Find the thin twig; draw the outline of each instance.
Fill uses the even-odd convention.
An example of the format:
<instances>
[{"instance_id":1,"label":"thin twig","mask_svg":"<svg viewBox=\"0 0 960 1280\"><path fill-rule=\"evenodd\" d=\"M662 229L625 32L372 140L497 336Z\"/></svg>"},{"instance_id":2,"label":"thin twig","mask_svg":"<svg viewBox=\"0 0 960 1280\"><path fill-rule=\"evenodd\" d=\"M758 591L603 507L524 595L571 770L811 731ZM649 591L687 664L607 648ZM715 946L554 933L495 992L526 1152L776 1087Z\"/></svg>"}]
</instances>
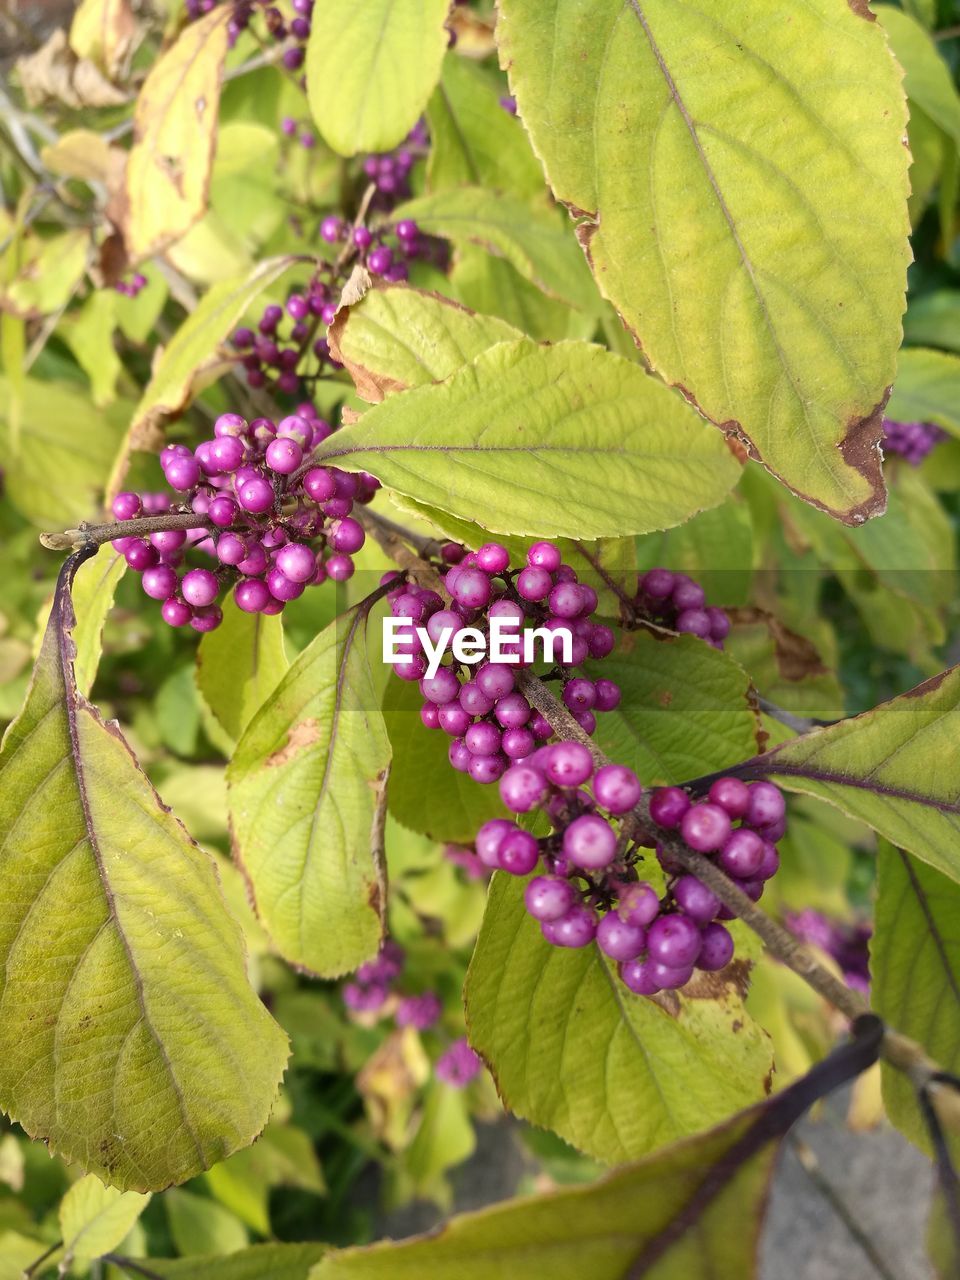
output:
<instances>
[{"instance_id":1,"label":"thin twig","mask_svg":"<svg viewBox=\"0 0 960 1280\"><path fill-rule=\"evenodd\" d=\"M763 697L758 696L758 705L761 712L799 734L810 732L814 728L831 726L838 721L832 720L798 716Z\"/></svg>"},{"instance_id":2,"label":"thin twig","mask_svg":"<svg viewBox=\"0 0 960 1280\"><path fill-rule=\"evenodd\" d=\"M109 1253L102 1256L102 1261L133 1272L147 1280L166 1280L162 1275L144 1266L138 1261L122 1255Z\"/></svg>"},{"instance_id":3,"label":"thin twig","mask_svg":"<svg viewBox=\"0 0 960 1280\"><path fill-rule=\"evenodd\" d=\"M801 1168L813 1186L827 1203L871 1264L881 1280L898 1280L889 1268L868 1234L860 1224L843 1198L822 1172L816 1153L797 1136L788 1139Z\"/></svg>"},{"instance_id":4,"label":"thin twig","mask_svg":"<svg viewBox=\"0 0 960 1280\"><path fill-rule=\"evenodd\" d=\"M96 525L82 524L76 528L59 533L50 532L40 534L40 543L49 550L72 551L87 546L98 547L106 542L126 537L146 536L154 532L199 528L210 529L212 525L208 518L195 512L175 512L154 516L145 516L125 521L118 521Z\"/></svg>"},{"instance_id":5,"label":"thin twig","mask_svg":"<svg viewBox=\"0 0 960 1280\"><path fill-rule=\"evenodd\" d=\"M24 1269L22 1274L25 1280L32 1276L47 1260L61 1248L63 1244L63 1240L58 1240L46 1250L36 1259Z\"/></svg>"}]
</instances>

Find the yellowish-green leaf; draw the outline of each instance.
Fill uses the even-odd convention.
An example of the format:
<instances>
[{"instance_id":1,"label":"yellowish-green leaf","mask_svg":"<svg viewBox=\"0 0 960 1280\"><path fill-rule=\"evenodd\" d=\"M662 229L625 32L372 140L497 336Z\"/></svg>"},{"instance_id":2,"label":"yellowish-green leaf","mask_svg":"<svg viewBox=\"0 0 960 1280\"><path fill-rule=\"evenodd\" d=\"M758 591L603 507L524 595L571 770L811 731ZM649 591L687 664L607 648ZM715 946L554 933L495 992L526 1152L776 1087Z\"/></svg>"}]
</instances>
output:
<instances>
[{"instance_id":1,"label":"yellowish-green leaf","mask_svg":"<svg viewBox=\"0 0 960 1280\"><path fill-rule=\"evenodd\" d=\"M287 1058L286 1039L247 982L241 931L227 912L212 863L162 805L139 769L116 725L105 723L75 688L72 665L74 616L69 595L76 556L65 566L23 712L8 730L0 757L0 877L14 889L0 906L0 1104L27 1132L122 1190L154 1190L187 1179L249 1143L264 1126Z\"/></svg>"},{"instance_id":2,"label":"yellowish-green leaf","mask_svg":"<svg viewBox=\"0 0 960 1280\"><path fill-rule=\"evenodd\" d=\"M313 1280L514 1280L710 1280L742 1280L755 1274L755 1252L778 1130L763 1132L764 1108L754 1108L724 1125L615 1172L589 1186L563 1189L453 1218L435 1235L330 1253L310 1274Z\"/></svg>"},{"instance_id":3,"label":"yellowish-green leaf","mask_svg":"<svg viewBox=\"0 0 960 1280\"><path fill-rule=\"evenodd\" d=\"M767 776L786 788L827 800L848 815L863 822L953 880L960 883L960 800L958 796L956 740L960 727L960 667L954 667L902 695L856 717L802 735L757 758L742 771L746 776Z\"/></svg>"},{"instance_id":4,"label":"yellowish-green leaf","mask_svg":"<svg viewBox=\"0 0 960 1280\"><path fill-rule=\"evenodd\" d=\"M448 0L366 0L362 5L350 0L328 0L313 13L306 65L310 110L325 141L341 155L352 156L361 151L384 152L401 142L417 122L438 79L449 36L443 26L449 7Z\"/></svg>"},{"instance_id":5,"label":"yellowish-green leaf","mask_svg":"<svg viewBox=\"0 0 960 1280\"><path fill-rule=\"evenodd\" d=\"M390 488L430 506L473 521L480 512L486 529L497 533L594 539L669 527L722 500L739 478L740 467L721 438L709 430L685 403L633 364L592 345L569 342L550 348L526 340L492 346L441 384L421 387L388 399L321 445L321 454L341 468L370 471Z\"/></svg>"},{"instance_id":6,"label":"yellowish-green leaf","mask_svg":"<svg viewBox=\"0 0 960 1280\"><path fill-rule=\"evenodd\" d=\"M259 295L277 281L295 262L294 258L286 256L264 260L254 269L212 287L180 327L164 351L132 417L130 428L115 461L109 491L114 493L122 483L131 450L159 448L162 443L164 425L169 418L180 413L198 391L219 377L234 362L225 360L219 352L220 345Z\"/></svg>"},{"instance_id":7,"label":"yellowish-green leaf","mask_svg":"<svg viewBox=\"0 0 960 1280\"><path fill-rule=\"evenodd\" d=\"M0 421L3 425L5 490L15 508L37 526L55 531L97 516L109 470L130 414L131 404L120 399L102 411L95 408L81 384L27 378L24 382L19 437L11 429L10 413L13 399L8 378L0 378Z\"/></svg>"},{"instance_id":8,"label":"yellowish-green leaf","mask_svg":"<svg viewBox=\"0 0 960 1280\"><path fill-rule=\"evenodd\" d=\"M257 710L266 702L289 667L285 651L282 618L246 613L237 608L231 596L224 604L223 625L203 637L197 651L197 685L208 707L231 739L237 741Z\"/></svg>"},{"instance_id":9,"label":"yellowish-green leaf","mask_svg":"<svg viewBox=\"0 0 960 1280\"><path fill-rule=\"evenodd\" d=\"M494 878L481 931L464 988L470 1044L486 1059L505 1104L524 1119L551 1129L584 1152L612 1164L633 1158L724 1119L769 1090L772 1058L768 1037L744 1012L741 989L748 966L742 959L719 975L698 974L683 991L652 999L632 995L594 945L575 951L549 946L523 905L523 883L499 873Z\"/></svg>"},{"instance_id":10,"label":"yellowish-green leaf","mask_svg":"<svg viewBox=\"0 0 960 1280\"><path fill-rule=\"evenodd\" d=\"M516 196L473 186L440 191L408 202L395 211L397 217L414 219L424 232L452 240L480 246L510 263L520 274L550 296L597 316L603 312L603 304L569 227L556 211L545 208L534 208Z\"/></svg>"},{"instance_id":11,"label":"yellowish-green leaf","mask_svg":"<svg viewBox=\"0 0 960 1280\"><path fill-rule=\"evenodd\" d=\"M113 344L113 335L116 324L116 294L105 288L93 292L59 329L59 334L67 344L90 380L93 402L99 407L104 407L115 399L117 380L122 371L122 365Z\"/></svg>"},{"instance_id":12,"label":"yellowish-green leaf","mask_svg":"<svg viewBox=\"0 0 960 1280\"><path fill-rule=\"evenodd\" d=\"M88 1174L72 1185L62 1200L59 1211L60 1230L66 1262L72 1262L74 1270L85 1270L90 1261L110 1252L123 1241L149 1202L151 1195L134 1192L123 1192L108 1186L93 1174Z\"/></svg>"},{"instance_id":13,"label":"yellowish-green leaf","mask_svg":"<svg viewBox=\"0 0 960 1280\"><path fill-rule=\"evenodd\" d=\"M877 4L872 9L887 35L894 53L904 72L903 86L910 100L918 104L933 122L953 139L955 145L960 143L960 96L954 86L950 68L941 56L934 41L918 22L907 13L888 4Z\"/></svg>"},{"instance_id":14,"label":"yellowish-green leaf","mask_svg":"<svg viewBox=\"0 0 960 1280\"><path fill-rule=\"evenodd\" d=\"M238 1217L215 1201L180 1189L171 1189L164 1197L170 1232L178 1252L184 1255L228 1255L245 1248L249 1242L247 1231Z\"/></svg>"},{"instance_id":15,"label":"yellowish-green leaf","mask_svg":"<svg viewBox=\"0 0 960 1280\"><path fill-rule=\"evenodd\" d=\"M89 232L83 229L70 229L44 239L30 234L22 239L17 272L3 288L0 298L2 305L20 316L33 317L52 314L66 305L81 281L91 244Z\"/></svg>"},{"instance_id":16,"label":"yellowish-green leaf","mask_svg":"<svg viewBox=\"0 0 960 1280\"><path fill-rule=\"evenodd\" d=\"M920 1044L944 1071L956 1072L960 1066L960 889L955 881L882 841L878 853L878 892L874 934L871 944L871 1000L878 1014L903 1033ZM905 1075L883 1064L883 1097L890 1120L927 1151L930 1139L917 1105L915 1090Z\"/></svg>"},{"instance_id":17,"label":"yellowish-green leaf","mask_svg":"<svg viewBox=\"0 0 960 1280\"><path fill-rule=\"evenodd\" d=\"M338 976L374 955L382 937L385 889L382 842L390 748L366 652L366 609L358 607L336 619L308 645L246 728L228 769L230 815L237 857L247 877L259 917L281 955L293 964L322 976Z\"/></svg>"},{"instance_id":18,"label":"yellowish-green leaf","mask_svg":"<svg viewBox=\"0 0 960 1280\"><path fill-rule=\"evenodd\" d=\"M473 244L461 243L449 276L449 288L455 298L475 311L500 318L537 340L557 342L569 338L592 339L597 325L597 317L549 296L523 276L506 258L498 257ZM618 354L627 354L633 359L636 348L631 338L623 332L622 324L616 319L616 327L630 353L611 347Z\"/></svg>"},{"instance_id":19,"label":"yellowish-green leaf","mask_svg":"<svg viewBox=\"0 0 960 1280\"><path fill-rule=\"evenodd\" d=\"M149 1258L149 1269L170 1280L306 1280L310 1270L328 1250L328 1246L318 1243L311 1242L292 1244L257 1244L226 1256L209 1255L175 1259Z\"/></svg>"},{"instance_id":20,"label":"yellowish-green leaf","mask_svg":"<svg viewBox=\"0 0 960 1280\"><path fill-rule=\"evenodd\" d=\"M42 147L41 158L45 167L55 174L87 181L108 182L115 163L123 164L125 153L119 148L112 148L105 138L90 129L75 129L63 133L55 142Z\"/></svg>"},{"instance_id":21,"label":"yellowish-green leaf","mask_svg":"<svg viewBox=\"0 0 960 1280\"><path fill-rule=\"evenodd\" d=\"M232 10L225 4L185 27L175 44L154 64L138 95L134 118L134 144L126 161L124 231L127 250L134 261L149 257L175 242L203 215L207 202L209 181L215 148L221 77L227 46L227 24Z\"/></svg>"},{"instance_id":22,"label":"yellowish-green leaf","mask_svg":"<svg viewBox=\"0 0 960 1280\"><path fill-rule=\"evenodd\" d=\"M126 562L123 556L108 547L82 564L75 575L72 596L78 620L73 632L73 639L76 651L74 659L74 678L77 689L83 697L89 697L99 664L103 629L106 617L113 605L116 588L126 569Z\"/></svg>"},{"instance_id":23,"label":"yellowish-green leaf","mask_svg":"<svg viewBox=\"0 0 960 1280\"><path fill-rule=\"evenodd\" d=\"M236 1153L228 1160L216 1166L205 1175L206 1182L216 1199L254 1231L264 1236L270 1236L269 1199L270 1189L277 1186L291 1186L321 1194L326 1189L318 1160L309 1136L301 1130L285 1125L271 1124L252 1147Z\"/></svg>"},{"instance_id":24,"label":"yellowish-green leaf","mask_svg":"<svg viewBox=\"0 0 960 1280\"><path fill-rule=\"evenodd\" d=\"M73 16L69 39L71 48L81 58L89 59L110 79L114 79L125 63L136 36L136 22L129 0L82 0Z\"/></svg>"},{"instance_id":25,"label":"yellowish-green leaf","mask_svg":"<svg viewBox=\"0 0 960 1280\"><path fill-rule=\"evenodd\" d=\"M347 367L362 398L377 404L390 392L444 380L496 343L523 338L519 331L496 317L476 315L439 296L414 289L388 286L369 289L359 304L340 310L328 333L332 353Z\"/></svg>"},{"instance_id":26,"label":"yellowish-green leaf","mask_svg":"<svg viewBox=\"0 0 960 1280\"><path fill-rule=\"evenodd\" d=\"M900 353L896 383L887 410L887 416L897 421L926 421L940 426L960 436L960 357L951 353L927 348L907 348Z\"/></svg>"},{"instance_id":27,"label":"yellowish-green leaf","mask_svg":"<svg viewBox=\"0 0 960 1280\"><path fill-rule=\"evenodd\" d=\"M451 57L445 60L441 79L429 103L427 114L431 143L427 164L427 183L431 192L458 186L484 187L509 192L524 199L545 195L543 171L532 151L523 124L500 105L501 85L486 71L466 57Z\"/></svg>"},{"instance_id":28,"label":"yellowish-green leaf","mask_svg":"<svg viewBox=\"0 0 960 1280\"><path fill-rule=\"evenodd\" d=\"M498 11L497 44L523 119L555 193L571 209L600 287L636 334L652 366L689 395L713 422L748 443L751 452L800 495L847 522L856 523L884 509L879 450L881 409L894 374L908 254L906 108L899 69L866 5L845 0L809 0L782 20L758 0L712 0L696 5L669 0L503 0ZM870 236L863 235L862 210L870 207Z\"/></svg>"}]
</instances>

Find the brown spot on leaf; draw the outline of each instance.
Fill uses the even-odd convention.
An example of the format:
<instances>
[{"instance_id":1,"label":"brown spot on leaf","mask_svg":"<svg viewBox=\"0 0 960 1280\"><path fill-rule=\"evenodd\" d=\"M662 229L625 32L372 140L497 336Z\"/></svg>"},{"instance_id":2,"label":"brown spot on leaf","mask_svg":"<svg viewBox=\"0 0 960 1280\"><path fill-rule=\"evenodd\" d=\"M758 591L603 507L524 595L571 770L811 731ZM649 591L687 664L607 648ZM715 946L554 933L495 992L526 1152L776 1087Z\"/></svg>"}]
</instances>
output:
<instances>
[{"instance_id":1,"label":"brown spot on leaf","mask_svg":"<svg viewBox=\"0 0 960 1280\"><path fill-rule=\"evenodd\" d=\"M886 492L882 472L882 457L880 443L883 433L883 413L893 387L888 387L878 404L865 417L848 420L845 436L839 446L844 462L859 473L870 485L872 495L861 504L840 515L844 523L855 525L861 524L871 517L882 514L886 507Z\"/></svg>"},{"instance_id":2,"label":"brown spot on leaf","mask_svg":"<svg viewBox=\"0 0 960 1280\"><path fill-rule=\"evenodd\" d=\"M774 645L774 654L778 669L783 678L791 682L798 682L810 677L829 674L829 670L823 662L819 653L810 640L789 629L782 621L766 610L753 607L728 609L733 625L748 626L758 624L766 626Z\"/></svg>"},{"instance_id":3,"label":"brown spot on leaf","mask_svg":"<svg viewBox=\"0 0 960 1280\"><path fill-rule=\"evenodd\" d=\"M876 16L870 9L867 0L848 0L848 4L852 11L860 17L872 22L876 21Z\"/></svg>"},{"instance_id":4,"label":"brown spot on leaf","mask_svg":"<svg viewBox=\"0 0 960 1280\"><path fill-rule=\"evenodd\" d=\"M266 759L265 764L268 768L286 765L302 751L317 742L320 737L320 721L315 717L310 717L296 724L289 733L285 744Z\"/></svg>"},{"instance_id":5,"label":"brown spot on leaf","mask_svg":"<svg viewBox=\"0 0 960 1280\"><path fill-rule=\"evenodd\" d=\"M673 693L669 690L665 690L656 695L656 699L660 706L665 707L669 707L673 700Z\"/></svg>"},{"instance_id":6,"label":"brown spot on leaf","mask_svg":"<svg viewBox=\"0 0 960 1280\"><path fill-rule=\"evenodd\" d=\"M953 667L929 678L917 686L904 693L902 697L906 699L921 697L936 691L947 678L957 672L958 667Z\"/></svg>"}]
</instances>

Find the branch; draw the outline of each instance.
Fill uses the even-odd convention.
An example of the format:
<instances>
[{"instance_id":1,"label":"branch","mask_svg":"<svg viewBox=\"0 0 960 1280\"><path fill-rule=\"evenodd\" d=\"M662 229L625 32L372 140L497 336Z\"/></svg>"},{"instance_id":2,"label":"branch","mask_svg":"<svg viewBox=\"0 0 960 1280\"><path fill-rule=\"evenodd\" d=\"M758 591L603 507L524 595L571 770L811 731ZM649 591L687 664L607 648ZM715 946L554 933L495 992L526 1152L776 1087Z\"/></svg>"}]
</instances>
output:
<instances>
[{"instance_id":1,"label":"branch","mask_svg":"<svg viewBox=\"0 0 960 1280\"><path fill-rule=\"evenodd\" d=\"M665 831L658 831L657 838L672 859L705 883L730 910L761 938L767 950L851 1021L871 1012L865 1000L817 960L814 954L759 907L714 863ZM953 1120L960 1120L960 1090L916 1042L885 1026L881 1055L909 1078L915 1089L933 1096L935 1090L941 1111L951 1111ZM517 670L517 687L561 738L578 741L588 748L598 768L611 762L546 685L528 669ZM408 572L409 578L434 591L441 581L438 572L411 551L407 544L422 539L394 524L365 510L363 522L382 549ZM635 824L635 831L644 835L653 826L649 813L649 800L646 795L626 818Z\"/></svg>"},{"instance_id":2,"label":"branch","mask_svg":"<svg viewBox=\"0 0 960 1280\"><path fill-rule=\"evenodd\" d=\"M758 705L761 712L799 734L803 734L819 727L828 727L839 722L835 720L799 716L758 695Z\"/></svg>"},{"instance_id":3,"label":"branch","mask_svg":"<svg viewBox=\"0 0 960 1280\"><path fill-rule=\"evenodd\" d=\"M155 516L146 516L124 521L117 521L96 525L83 523L76 528L60 532L46 532L40 534L40 542L45 548L56 551L73 551L85 547L98 547L107 542L126 537L144 536L154 532L200 528L209 529L214 528L209 519L194 512L174 512Z\"/></svg>"}]
</instances>

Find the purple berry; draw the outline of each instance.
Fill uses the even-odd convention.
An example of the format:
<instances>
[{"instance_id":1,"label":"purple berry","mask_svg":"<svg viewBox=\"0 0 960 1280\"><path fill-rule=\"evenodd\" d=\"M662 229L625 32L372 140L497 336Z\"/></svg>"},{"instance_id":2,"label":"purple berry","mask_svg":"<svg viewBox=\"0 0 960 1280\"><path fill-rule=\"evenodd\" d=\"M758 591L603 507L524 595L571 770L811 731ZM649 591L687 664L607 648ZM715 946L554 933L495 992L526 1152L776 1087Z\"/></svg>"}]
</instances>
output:
<instances>
[{"instance_id":1,"label":"purple berry","mask_svg":"<svg viewBox=\"0 0 960 1280\"><path fill-rule=\"evenodd\" d=\"M526 727L507 729L502 736L501 749L510 760L520 760L530 755L535 748L535 739L533 735Z\"/></svg>"},{"instance_id":2,"label":"purple berry","mask_svg":"<svg viewBox=\"0 0 960 1280\"><path fill-rule=\"evenodd\" d=\"M460 692L460 685L455 672L451 668L441 667L434 676L424 678L420 683L420 690L423 696L430 702L439 705L447 704L457 699Z\"/></svg>"},{"instance_id":3,"label":"purple berry","mask_svg":"<svg viewBox=\"0 0 960 1280\"><path fill-rule=\"evenodd\" d=\"M555 921L566 915L576 901L576 890L568 880L555 876L541 875L531 880L525 888L524 897L527 910L532 917L542 923Z\"/></svg>"},{"instance_id":4,"label":"purple berry","mask_svg":"<svg viewBox=\"0 0 960 1280\"><path fill-rule=\"evenodd\" d=\"M252 514L263 514L271 509L274 503L274 494L272 486L263 477L252 477L243 483L237 495L240 506L246 511Z\"/></svg>"},{"instance_id":5,"label":"purple berry","mask_svg":"<svg viewBox=\"0 0 960 1280\"><path fill-rule=\"evenodd\" d=\"M526 559L528 566L539 568L551 573L559 569L562 562L561 551L553 544L545 540L532 544L527 553Z\"/></svg>"},{"instance_id":6,"label":"purple berry","mask_svg":"<svg viewBox=\"0 0 960 1280\"><path fill-rule=\"evenodd\" d=\"M549 780L559 787L578 787L589 779L593 772L593 760L589 749L579 743L564 741L549 748L545 760L544 769Z\"/></svg>"},{"instance_id":7,"label":"purple berry","mask_svg":"<svg viewBox=\"0 0 960 1280\"><path fill-rule=\"evenodd\" d=\"M555 921L541 923L541 931L545 939L553 945L568 948L581 948L590 944L596 935L597 923L592 909L577 903L565 915Z\"/></svg>"},{"instance_id":8,"label":"purple berry","mask_svg":"<svg viewBox=\"0 0 960 1280\"><path fill-rule=\"evenodd\" d=\"M690 799L686 792L676 787L666 787L654 790L650 798L650 812L652 820L660 827L672 829L678 826L691 805Z\"/></svg>"},{"instance_id":9,"label":"purple berry","mask_svg":"<svg viewBox=\"0 0 960 1280\"><path fill-rule=\"evenodd\" d=\"M494 725L487 721L480 721L469 726L466 730L464 736L465 743L472 754L480 756L488 756L496 754L500 750L501 733Z\"/></svg>"},{"instance_id":10,"label":"purple berry","mask_svg":"<svg viewBox=\"0 0 960 1280\"><path fill-rule=\"evenodd\" d=\"M624 766L612 764L603 767L594 775L592 786L593 794L600 806L617 815L628 813L639 801L642 791L639 781L633 771Z\"/></svg>"},{"instance_id":11,"label":"purple berry","mask_svg":"<svg viewBox=\"0 0 960 1280\"><path fill-rule=\"evenodd\" d=\"M533 602L541 601L549 595L553 586L552 575L544 569L537 567L528 567L521 571L516 581L516 588L518 593L523 599Z\"/></svg>"},{"instance_id":12,"label":"purple berry","mask_svg":"<svg viewBox=\"0 0 960 1280\"><path fill-rule=\"evenodd\" d=\"M601 951L615 961L629 961L639 956L644 949L645 941L645 933L641 928L628 924L621 920L615 912L610 912L601 919L597 927L596 940Z\"/></svg>"},{"instance_id":13,"label":"purple berry","mask_svg":"<svg viewBox=\"0 0 960 1280\"><path fill-rule=\"evenodd\" d=\"M459 700L461 705L470 716L484 716L492 710L494 705L493 700L486 695L479 687L475 681L468 681L459 688Z\"/></svg>"},{"instance_id":14,"label":"purple berry","mask_svg":"<svg viewBox=\"0 0 960 1280\"><path fill-rule=\"evenodd\" d=\"M709 792L709 800L724 809L732 819L742 818L746 813L749 805L750 791L746 784L734 777L724 777L716 780L711 786Z\"/></svg>"},{"instance_id":15,"label":"purple berry","mask_svg":"<svg viewBox=\"0 0 960 1280\"><path fill-rule=\"evenodd\" d=\"M296 471L301 464L303 456L302 448L298 442L286 437L273 439L267 447L264 459L268 468L278 474L289 475Z\"/></svg>"},{"instance_id":16,"label":"purple berry","mask_svg":"<svg viewBox=\"0 0 960 1280\"><path fill-rule=\"evenodd\" d=\"M441 728L452 737L463 737L471 724L471 718L458 702L450 702L441 706L438 715L438 721Z\"/></svg>"},{"instance_id":17,"label":"purple berry","mask_svg":"<svg viewBox=\"0 0 960 1280\"><path fill-rule=\"evenodd\" d=\"M724 846L731 832L731 822L728 814L717 805L702 801L688 809L681 820L680 829L682 837L691 849L703 853L715 852Z\"/></svg>"},{"instance_id":18,"label":"purple berry","mask_svg":"<svg viewBox=\"0 0 960 1280\"><path fill-rule=\"evenodd\" d=\"M113 500L111 508L113 516L119 521L124 521L136 518L142 512L142 503L138 494L131 492L122 492L117 494Z\"/></svg>"},{"instance_id":19,"label":"purple berry","mask_svg":"<svg viewBox=\"0 0 960 1280\"><path fill-rule=\"evenodd\" d=\"M673 887L673 895L677 903L684 913L699 924L705 924L714 919L721 906L720 901L712 891L698 879L691 875L684 875L677 880Z\"/></svg>"},{"instance_id":20,"label":"purple berry","mask_svg":"<svg viewBox=\"0 0 960 1280\"><path fill-rule=\"evenodd\" d=\"M498 862L501 869L511 874L522 876L530 874L539 862L539 848L536 838L529 833L519 829L506 835L500 844L498 852Z\"/></svg>"},{"instance_id":21,"label":"purple berry","mask_svg":"<svg viewBox=\"0 0 960 1280\"><path fill-rule=\"evenodd\" d=\"M176 627L184 626L190 621L193 615L191 607L175 597L170 597L162 604L161 615L164 621L169 625Z\"/></svg>"},{"instance_id":22,"label":"purple berry","mask_svg":"<svg viewBox=\"0 0 960 1280\"><path fill-rule=\"evenodd\" d=\"M655 966L652 962L633 960L622 964L619 971L621 979L630 991L638 995L651 996L656 994L662 989L653 976Z\"/></svg>"},{"instance_id":23,"label":"purple berry","mask_svg":"<svg viewBox=\"0 0 960 1280\"><path fill-rule=\"evenodd\" d=\"M707 971L715 971L723 968L732 960L734 952L734 941L728 930L721 923L708 923L701 933L701 949L696 963L698 968Z\"/></svg>"},{"instance_id":24,"label":"purple berry","mask_svg":"<svg viewBox=\"0 0 960 1280\"><path fill-rule=\"evenodd\" d=\"M500 796L507 808L514 812L521 813L530 811L539 805L546 795L548 786L545 776L539 769L527 764L518 764L510 767L504 774L500 781Z\"/></svg>"},{"instance_id":25,"label":"purple berry","mask_svg":"<svg viewBox=\"0 0 960 1280\"><path fill-rule=\"evenodd\" d=\"M137 572L142 572L157 565L159 561L159 554L156 548L142 538L130 538L127 542L123 553L129 567Z\"/></svg>"},{"instance_id":26,"label":"purple berry","mask_svg":"<svg viewBox=\"0 0 960 1280\"><path fill-rule=\"evenodd\" d=\"M145 569L141 581L142 588L146 595L153 599L162 601L173 595L178 586L178 576L172 568L162 565Z\"/></svg>"},{"instance_id":27,"label":"purple berry","mask_svg":"<svg viewBox=\"0 0 960 1280\"><path fill-rule=\"evenodd\" d=\"M497 700L506 696L514 689L515 683L514 674L508 666L501 664L487 663L480 665L474 678L477 685L483 693L492 699ZM433 618L439 618L442 614L436 614ZM437 637L431 634L431 638L436 641ZM459 626L461 621L458 617L457 622ZM428 633L430 628L428 623Z\"/></svg>"},{"instance_id":28,"label":"purple berry","mask_svg":"<svg viewBox=\"0 0 960 1280\"><path fill-rule=\"evenodd\" d=\"M164 468L165 477L171 488L179 492L185 492L196 486L200 479L200 465L196 458L190 457L178 456L170 459Z\"/></svg>"},{"instance_id":29,"label":"purple berry","mask_svg":"<svg viewBox=\"0 0 960 1280\"><path fill-rule=\"evenodd\" d=\"M532 713L530 706L522 694L515 692L506 695L497 702L495 709L495 717L505 729L516 729L521 728L529 722Z\"/></svg>"},{"instance_id":30,"label":"purple berry","mask_svg":"<svg viewBox=\"0 0 960 1280\"><path fill-rule=\"evenodd\" d=\"M234 599L238 608L247 613L254 613L261 612L270 601L271 597L268 587L262 580L254 578L243 578L237 584L234 591Z\"/></svg>"},{"instance_id":31,"label":"purple berry","mask_svg":"<svg viewBox=\"0 0 960 1280\"><path fill-rule=\"evenodd\" d=\"M623 921L637 927L645 928L655 920L660 912L660 902L652 886L645 882L635 882L620 891L617 913Z\"/></svg>"},{"instance_id":32,"label":"purple berry","mask_svg":"<svg viewBox=\"0 0 960 1280\"><path fill-rule=\"evenodd\" d=\"M665 965L661 963L654 962L651 971L652 977L661 990L672 990L681 988L689 982L693 975L693 966L679 968Z\"/></svg>"},{"instance_id":33,"label":"purple berry","mask_svg":"<svg viewBox=\"0 0 960 1280\"><path fill-rule=\"evenodd\" d=\"M307 583L314 575L316 568L316 557L307 545L296 543L288 543L277 552L275 566L284 577L295 583ZM280 596L285 599L295 597Z\"/></svg>"},{"instance_id":34,"label":"purple berry","mask_svg":"<svg viewBox=\"0 0 960 1280\"><path fill-rule=\"evenodd\" d=\"M647 934L647 950L649 958L655 963L679 970L694 965L701 948L700 932L693 920L682 914L660 915L649 927Z\"/></svg>"},{"instance_id":35,"label":"purple berry","mask_svg":"<svg viewBox=\"0 0 960 1280\"><path fill-rule=\"evenodd\" d=\"M320 467L309 470L303 477L303 489L316 502L324 502L334 497L336 490L336 482L331 472Z\"/></svg>"},{"instance_id":36,"label":"purple berry","mask_svg":"<svg viewBox=\"0 0 960 1280\"><path fill-rule=\"evenodd\" d=\"M599 869L609 866L616 856L617 838L610 824L596 814L584 814L574 820L564 831L562 845L564 854L577 866L589 870Z\"/></svg>"},{"instance_id":37,"label":"purple berry","mask_svg":"<svg viewBox=\"0 0 960 1280\"><path fill-rule=\"evenodd\" d=\"M473 780L483 785L491 784L496 781L502 776L506 766L505 758L500 755L476 755L471 752L467 770Z\"/></svg>"},{"instance_id":38,"label":"purple berry","mask_svg":"<svg viewBox=\"0 0 960 1280\"><path fill-rule=\"evenodd\" d=\"M718 860L720 866L729 874L740 879L751 879L756 875L764 860L765 843L759 835L747 828L740 828L732 832L724 844Z\"/></svg>"},{"instance_id":39,"label":"purple berry","mask_svg":"<svg viewBox=\"0 0 960 1280\"><path fill-rule=\"evenodd\" d=\"M365 533L361 524L356 520L348 516L339 519L332 522L328 531L328 540L330 544L336 551L351 554L355 553L361 549L365 541Z\"/></svg>"},{"instance_id":40,"label":"purple berry","mask_svg":"<svg viewBox=\"0 0 960 1280\"><path fill-rule=\"evenodd\" d=\"M767 827L782 820L785 815L786 807L783 795L774 784L760 780L749 787L749 803L746 819L752 826Z\"/></svg>"},{"instance_id":41,"label":"purple berry","mask_svg":"<svg viewBox=\"0 0 960 1280\"><path fill-rule=\"evenodd\" d=\"M320 234L322 239L328 243L335 243L340 240L344 232L344 225L342 219L334 215L329 215L323 219L320 228Z\"/></svg>"},{"instance_id":42,"label":"purple berry","mask_svg":"<svg viewBox=\"0 0 960 1280\"><path fill-rule=\"evenodd\" d=\"M181 592L185 601L196 608L201 608L212 604L218 594L219 586L216 576L208 570L202 569L194 569L185 574L181 584Z\"/></svg>"}]
</instances>

